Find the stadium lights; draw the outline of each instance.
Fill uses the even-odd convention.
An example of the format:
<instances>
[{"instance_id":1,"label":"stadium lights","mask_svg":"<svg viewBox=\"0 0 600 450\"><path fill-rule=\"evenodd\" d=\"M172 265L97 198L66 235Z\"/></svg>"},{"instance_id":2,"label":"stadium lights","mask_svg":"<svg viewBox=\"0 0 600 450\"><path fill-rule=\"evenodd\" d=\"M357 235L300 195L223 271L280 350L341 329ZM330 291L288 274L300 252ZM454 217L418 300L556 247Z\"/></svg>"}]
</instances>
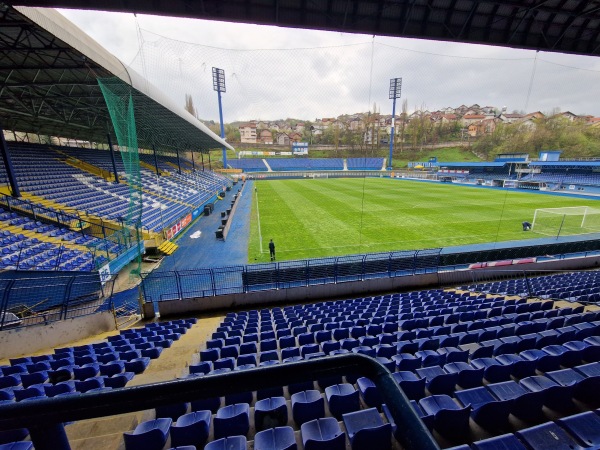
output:
<instances>
[{"instance_id":1,"label":"stadium lights","mask_svg":"<svg viewBox=\"0 0 600 450\"><path fill-rule=\"evenodd\" d=\"M222 107L221 94L226 92L225 78L225 74L224 70L219 68L214 67L212 68L213 82L213 90L217 91L218 95L219 114L220 120L220 130L221 138L225 139L225 133L224 128ZM226 148L222 146L223 164L223 169L227 169L227 159Z\"/></svg>"},{"instance_id":2,"label":"stadium lights","mask_svg":"<svg viewBox=\"0 0 600 450\"><path fill-rule=\"evenodd\" d=\"M401 98L402 78L394 78L390 80L389 95L389 99L393 100L392 120L389 147L388 170L392 170L392 157L394 141L395 117L396 99Z\"/></svg>"},{"instance_id":3,"label":"stadium lights","mask_svg":"<svg viewBox=\"0 0 600 450\"><path fill-rule=\"evenodd\" d=\"M214 67L212 68L213 80L213 89L218 92L221 92L226 93L225 76L224 70L219 68Z\"/></svg>"}]
</instances>

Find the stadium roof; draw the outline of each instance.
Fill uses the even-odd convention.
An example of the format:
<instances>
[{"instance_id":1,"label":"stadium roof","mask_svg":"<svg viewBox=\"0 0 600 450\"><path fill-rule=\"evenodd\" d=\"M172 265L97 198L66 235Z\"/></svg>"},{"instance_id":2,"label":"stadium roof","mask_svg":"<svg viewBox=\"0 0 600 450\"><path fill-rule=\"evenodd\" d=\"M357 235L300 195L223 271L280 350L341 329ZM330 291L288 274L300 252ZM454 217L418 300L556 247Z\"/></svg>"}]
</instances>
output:
<instances>
[{"instance_id":1,"label":"stadium roof","mask_svg":"<svg viewBox=\"0 0 600 450\"><path fill-rule=\"evenodd\" d=\"M528 164L531 166L538 166L544 168L591 168L600 167L600 161L533 161Z\"/></svg>"},{"instance_id":2,"label":"stadium roof","mask_svg":"<svg viewBox=\"0 0 600 450\"><path fill-rule=\"evenodd\" d=\"M454 167L477 168L483 168L487 167L491 168L504 167L507 162L437 162L437 167Z\"/></svg>"},{"instance_id":3,"label":"stadium roof","mask_svg":"<svg viewBox=\"0 0 600 450\"><path fill-rule=\"evenodd\" d=\"M155 146L157 150L168 151L176 148L195 151L204 151L211 148L232 147L134 71L125 65L55 10L23 7L10 7L0 2L0 119L3 129L106 143L108 130L113 134L108 110L96 78L118 77L132 87L138 131L138 145L143 148ZM137 120L140 118L152 118L152 120Z\"/></svg>"},{"instance_id":4,"label":"stadium roof","mask_svg":"<svg viewBox=\"0 0 600 450\"><path fill-rule=\"evenodd\" d=\"M388 0L329 0L325 1L287 0L152 0L34 0L16 0L19 5L122 11L272 25L299 28L321 29L344 32L417 38L496 45L537 50L594 55L600 54L600 6L597 1L577 0Z\"/></svg>"}]
</instances>

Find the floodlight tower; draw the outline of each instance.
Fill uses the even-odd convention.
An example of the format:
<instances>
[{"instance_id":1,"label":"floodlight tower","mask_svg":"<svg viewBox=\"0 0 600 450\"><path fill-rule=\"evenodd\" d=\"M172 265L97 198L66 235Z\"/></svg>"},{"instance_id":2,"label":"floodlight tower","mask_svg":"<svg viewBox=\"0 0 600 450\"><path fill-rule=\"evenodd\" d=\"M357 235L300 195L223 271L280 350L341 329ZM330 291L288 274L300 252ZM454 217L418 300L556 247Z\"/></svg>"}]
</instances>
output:
<instances>
[{"instance_id":1,"label":"floodlight tower","mask_svg":"<svg viewBox=\"0 0 600 450\"><path fill-rule=\"evenodd\" d=\"M224 128L222 107L221 94L226 92L225 77L224 70L219 68L214 67L212 68L213 82L213 88L218 94L219 115L220 119L220 126L221 138L225 139L225 133ZM223 161L223 168L226 169L227 167L227 162L226 147L222 147Z\"/></svg>"},{"instance_id":2,"label":"floodlight tower","mask_svg":"<svg viewBox=\"0 0 600 450\"><path fill-rule=\"evenodd\" d=\"M396 99L400 98L401 96L402 78L394 78L390 80L389 95L389 99L393 100L392 120L390 138L389 147L388 170L392 170L392 157L394 141L395 117Z\"/></svg>"}]
</instances>

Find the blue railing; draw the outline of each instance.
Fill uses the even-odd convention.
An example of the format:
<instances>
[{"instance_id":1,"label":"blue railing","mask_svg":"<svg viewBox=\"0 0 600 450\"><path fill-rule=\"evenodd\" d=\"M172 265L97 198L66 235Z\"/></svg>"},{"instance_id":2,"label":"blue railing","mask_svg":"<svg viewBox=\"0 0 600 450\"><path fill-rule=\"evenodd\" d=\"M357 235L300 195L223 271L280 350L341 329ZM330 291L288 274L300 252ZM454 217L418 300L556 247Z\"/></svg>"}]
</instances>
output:
<instances>
[{"instance_id":1,"label":"blue railing","mask_svg":"<svg viewBox=\"0 0 600 450\"><path fill-rule=\"evenodd\" d=\"M101 281L98 273L70 273L58 276L54 273L42 272L5 272L0 274L0 330L12 328L44 324L90 314L97 312L111 299L114 280Z\"/></svg>"},{"instance_id":2,"label":"blue railing","mask_svg":"<svg viewBox=\"0 0 600 450\"><path fill-rule=\"evenodd\" d=\"M175 271L157 271L142 274L142 288L146 303L178 299L209 297L222 295L340 283L378 278L388 278L428 273L436 273L438 269L441 249L425 249L425 250L378 253L278 262L262 264L242 265Z\"/></svg>"},{"instance_id":3,"label":"blue railing","mask_svg":"<svg viewBox=\"0 0 600 450\"><path fill-rule=\"evenodd\" d=\"M204 376L112 390L41 399L31 399L26 402L11 403L0 405L0 430L27 428L36 450L70 450L70 445L62 423L150 409L162 406L238 393L242 391L251 391L296 383L312 379L351 374L368 377L374 382L389 410L394 422L397 426L396 437L406 450L439 450L438 444L418 416L390 372L379 362L372 358L357 354L347 354L238 371L215 375Z\"/></svg>"}]
</instances>

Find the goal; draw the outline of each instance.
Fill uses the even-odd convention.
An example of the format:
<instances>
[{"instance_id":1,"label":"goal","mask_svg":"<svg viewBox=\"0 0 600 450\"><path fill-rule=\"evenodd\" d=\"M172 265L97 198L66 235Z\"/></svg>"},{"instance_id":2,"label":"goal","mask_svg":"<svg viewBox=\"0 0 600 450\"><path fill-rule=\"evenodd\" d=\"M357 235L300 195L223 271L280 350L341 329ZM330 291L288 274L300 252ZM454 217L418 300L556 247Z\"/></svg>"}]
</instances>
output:
<instances>
[{"instance_id":1,"label":"goal","mask_svg":"<svg viewBox=\"0 0 600 450\"><path fill-rule=\"evenodd\" d=\"M531 230L539 234L551 236L566 235L576 235L600 232L600 209L596 209L586 206L577 206L575 207L549 208L536 209L534 215Z\"/></svg>"}]
</instances>

